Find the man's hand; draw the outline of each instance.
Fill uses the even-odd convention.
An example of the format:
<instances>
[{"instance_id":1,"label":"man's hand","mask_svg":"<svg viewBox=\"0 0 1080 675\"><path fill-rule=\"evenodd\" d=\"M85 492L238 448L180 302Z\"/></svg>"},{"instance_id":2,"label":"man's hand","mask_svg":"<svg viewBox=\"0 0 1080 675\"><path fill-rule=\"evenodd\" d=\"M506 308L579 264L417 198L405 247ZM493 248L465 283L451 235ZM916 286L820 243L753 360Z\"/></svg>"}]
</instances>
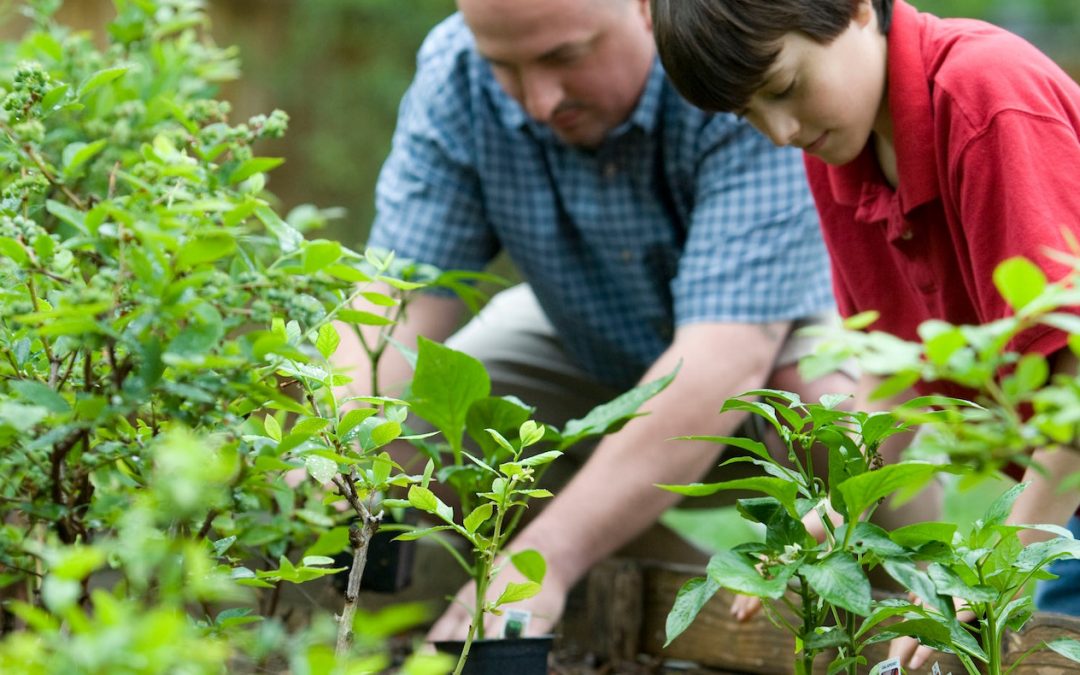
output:
<instances>
[{"instance_id":1,"label":"man's hand","mask_svg":"<svg viewBox=\"0 0 1080 675\"><path fill-rule=\"evenodd\" d=\"M522 637L546 635L551 633L562 614L568 589L555 578L547 578L542 585L540 593L532 598L508 606L509 608L528 610L533 615ZM471 608L476 604L475 582L468 582L456 595L451 605L431 628L427 637L428 641L464 640L472 620ZM527 581L512 565L508 565L493 579L487 598L496 600L510 582L521 583ZM485 618L485 635L489 637L501 637L503 632L503 617L487 614Z\"/></svg>"}]
</instances>

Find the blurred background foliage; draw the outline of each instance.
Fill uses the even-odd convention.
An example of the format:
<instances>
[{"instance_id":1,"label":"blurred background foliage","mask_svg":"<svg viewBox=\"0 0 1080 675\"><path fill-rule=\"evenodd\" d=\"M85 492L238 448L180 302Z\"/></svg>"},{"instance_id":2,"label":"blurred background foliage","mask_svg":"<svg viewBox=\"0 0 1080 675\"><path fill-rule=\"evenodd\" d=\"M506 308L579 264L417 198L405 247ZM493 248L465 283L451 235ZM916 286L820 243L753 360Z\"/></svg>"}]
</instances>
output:
<instances>
[{"instance_id":1,"label":"blurred background foliage","mask_svg":"<svg viewBox=\"0 0 1080 675\"><path fill-rule=\"evenodd\" d=\"M284 212L301 203L344 207L346 216L322 234L356 247L364 242L373 214L373 190L378 171L388 151L399 100L413 74L416 51L428 30L454 10L454 0L207 0L214 21L212 32L219 44L239 46L243 77L223 93L234 105L234 120L280 108L292 116L287 140L260 149L260 154L285 157L287 163L273 173L270 189L281 199ZM944 16L966 16L987 19L1025 36L1076 76L1080 74L1080 0L913 0L918 8ZM77 25L98 29L113 16L111 0L67 0L61 16ZM22 29L16 22L1 27L8 36ZM0 0L0 7L13 4L12 0Z\"/></svg>"}]
</instances>

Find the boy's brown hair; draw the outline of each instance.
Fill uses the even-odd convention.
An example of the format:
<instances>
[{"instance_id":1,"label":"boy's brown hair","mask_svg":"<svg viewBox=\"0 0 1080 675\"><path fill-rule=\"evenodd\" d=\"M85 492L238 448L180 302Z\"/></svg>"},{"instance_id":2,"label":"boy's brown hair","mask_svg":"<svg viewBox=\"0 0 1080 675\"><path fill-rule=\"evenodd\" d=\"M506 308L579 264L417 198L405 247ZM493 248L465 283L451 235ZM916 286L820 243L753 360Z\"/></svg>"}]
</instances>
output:
<instances>
[{"instance_id":1,"label":"boy's brown hair","mask_svg":"<svg viewBox=\"0 0 1080 675\"><path fill-rule=\"evenodd\" d=\"M780 41L788 32L800 32L819 43L827 45L847 28L855 14L860 0L651 0L653 30L661 60L668 75L676 88L688 101L705 110L727 112L741 110L764 83L765 75L780 51ZM887 33L894 0L872 0L882 33Z\"/></svg>"}]
</instances>

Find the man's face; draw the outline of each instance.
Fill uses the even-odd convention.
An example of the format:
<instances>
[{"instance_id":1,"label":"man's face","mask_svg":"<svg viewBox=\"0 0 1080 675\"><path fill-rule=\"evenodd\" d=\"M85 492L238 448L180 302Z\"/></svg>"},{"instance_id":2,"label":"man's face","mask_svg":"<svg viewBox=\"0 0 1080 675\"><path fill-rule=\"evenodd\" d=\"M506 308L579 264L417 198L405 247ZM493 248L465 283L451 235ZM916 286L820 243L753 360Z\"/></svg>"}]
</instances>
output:
<instances>
[{"instance_id":1,"label":"man's face","mask_svg":"<svg viewBox=\"0 0 1080 675\"><path fill-rule=\"evenodd\" d=\"M458 0L459 7L475 37L479 52L489 61L499 84L534 120L550 127L557 137L569 144L588 147L600 145L606 134L626 120L634 110L646 82L655 55L646 0Z\"/></svg>"},{"instance_id":2,"label":"man's face","mask_svg":"<svg viewBox=\"0 0 1080 675\"><path fill-rule=\"evenodd\" d=\"M883 115L887 116L887 106L884 101L886 70L886 41L879 29L869 1L860 4L860 10L847 29L828 45L822 45L801 33L791 32L782 37L780 52L767 74L765 83L753 96L745 109L739 112L756 128L780 146L794 145L834 166L850 162L860 154Z\"/></svg>"}]
</instances>

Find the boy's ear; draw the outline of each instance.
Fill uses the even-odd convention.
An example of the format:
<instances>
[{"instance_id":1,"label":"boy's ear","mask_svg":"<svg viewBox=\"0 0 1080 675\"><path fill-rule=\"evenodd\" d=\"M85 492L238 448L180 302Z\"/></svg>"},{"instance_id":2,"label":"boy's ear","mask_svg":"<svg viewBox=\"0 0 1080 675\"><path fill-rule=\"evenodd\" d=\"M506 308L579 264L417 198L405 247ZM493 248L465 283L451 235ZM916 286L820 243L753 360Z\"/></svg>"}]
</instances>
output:
<instances>
[{"instance_id":1,"label":"boy's ear","mask_svg":"<svg viewBox=\"0 0 1080 675\"><path fill-rule=\"evenodd\" d=\"M876 18L876 14L872 0L859 0L855 13L852 19L858 26L865 28L870 22Z\"/></svg>"}]
</instances>

